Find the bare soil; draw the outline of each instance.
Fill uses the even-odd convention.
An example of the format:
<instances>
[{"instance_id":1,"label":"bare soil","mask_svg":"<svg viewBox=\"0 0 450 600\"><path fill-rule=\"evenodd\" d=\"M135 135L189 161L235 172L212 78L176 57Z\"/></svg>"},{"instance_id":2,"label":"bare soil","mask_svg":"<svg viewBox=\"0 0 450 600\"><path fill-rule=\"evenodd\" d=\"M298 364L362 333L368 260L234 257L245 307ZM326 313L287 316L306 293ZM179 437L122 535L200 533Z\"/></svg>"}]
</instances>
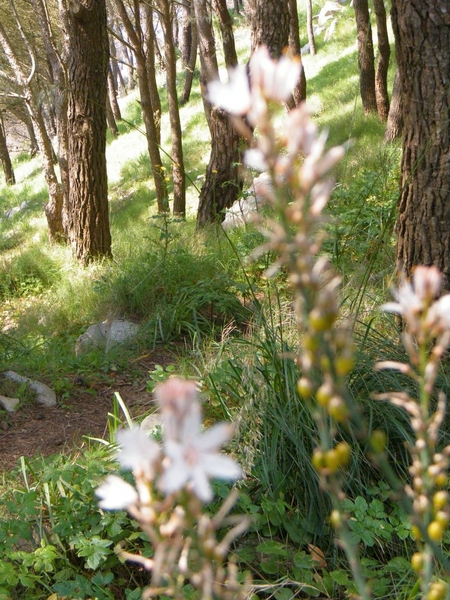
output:
<instances>
[{"instance_id":1,"label":"bare soil","mask_svg":"<svg viewBox=\"0 0 450 600\"><path fill-rule=\"evenodd\" d=\"M28 402L12 413L2 413L0 420L0 472L11 469L19 464L20 457L49 456L56 453L69 453L76 449L81 449L86 443L86 437L103 438L108 439L108 413L112 412L115 391L120 394L133 418L139 418L153 411L152 396L146 390L149 373L157 364L165 366L174 362L171 354L162 350L158 350L134 360L129 372L111 373L88 385L82 378L76 376L70 377L73 386L68 398L58 399L57 406L48 408L33 402Z\"/></svg>"}]
</instances>

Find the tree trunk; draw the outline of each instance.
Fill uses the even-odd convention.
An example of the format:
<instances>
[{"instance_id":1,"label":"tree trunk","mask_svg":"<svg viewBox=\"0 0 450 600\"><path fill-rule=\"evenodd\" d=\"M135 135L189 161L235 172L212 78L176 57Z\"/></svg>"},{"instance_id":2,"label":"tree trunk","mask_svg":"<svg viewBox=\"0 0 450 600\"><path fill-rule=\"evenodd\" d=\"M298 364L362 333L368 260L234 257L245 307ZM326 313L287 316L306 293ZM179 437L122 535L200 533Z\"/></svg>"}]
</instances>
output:
<instances>
[{"instance_id":1,"label":"tree trunk","mask_svg":"<svg viewBox=\"0 0 450 600\"><path fill-rule=\"evenodd\" d=\"M113 136L117 136L119 132L113 111L110 99L109 93L106 93L106 116L108 128Z\"/></svg>"},{"instance_id":2,"label":"tree trunk","mask_svg":"<svg viewBox=\"0 0 450 600\"><path fill-rule=\"evenodd\" d=\"M289 48L291 56L295 56L299 60L302 65L300 76L297 82L292 95L292 101L288 103L291 108L298 105L306 100L306 79L301 56L301 46L299 34L299 24L297 8L297 0L289 0L289 12L290 16L289 27Z\"/></svg>"},{"instance_id":3,"label":"tree trunk","mask_svg":"<svg viewBox=\"0 0 450 600\"><path fill-rule=\"evenodd\" d=\"M390 56L390 47L387 27L386 12L384 0L373 0L376 18L379 55L376 68L375 81L376 102L379 117L383 121L387 121L389 113L389 100L387 83L387 79Z\"/></svg>"},{"instance_id":4,"label":"tree trunk","mask_svg":"<svg viewBox=\"0 0 450 600\"><path fill-rule=\"evenodd\" d=\"M179 36L179 46L181 58L181 64L183 69L186 69L189 63L190 53L191 49L192 33L191 4L189 0L180 0L180 20L181 22Z\"/></svg>"},{"instance_id":5,"label":"tree trunk","mask_svg":"<svg viewBox=\"0 0 450 600\"><path fill-rule=\"evenodd\" d=\"M353 3L357 28L358 60L359 73L360 77L360 93L365 114L377 111L375 84L374 52L373 45L372 34L368 4L368 0L354 0Z\"/></svg>"},{"instance_id":6,"label":"tree trunk","mask_svg":"<svg viewBox=\"0 0 450 600\"><path fill-rule=\"evenodd\" d=\"M16 183L15 177L10 156L8 149L4 124L1 112L0 113L0 163L1 161L5 179L5 181L8 186L12 185Z\"/></svg>"},{"instance_id":7,"label":"tree trunk","mask_svg":"<svg viewBox=\"0 0 450 600\"><path fill-rule=\"evenodd\" d=\"M404 123L403 130L403 152L401 170L401 189L399 203L397 257L397 266L408 276L416 265L436 265L444 274L447 289L450 289L450 203L449 199L450 179L450 87L447 82L450 69L450 16L447 1L425 0L393 0L391 16L395 37L397 61L400 81Z\"/></svg>"},{"instance_id":8,"label":"tree trunk","mask_svg":"<svg viewBox=\"0 0 450 600\"><path fill-rule=\"evenodd\" d=\"M69 150L69 171L70 181L69 204L70 236L75 257L84 265L94 259L111 256L111 238L109 224L106 158L106 109L108 61L109 55L105 0L78 0L77 4L72 4L68 16L69 29L68 106Z\"/></svg>"},{"instance_id":9,"label":"tree trunk","mask_svg":"<svg viewBox=\"0 0 450 600\"><path fill-rule=\"evenodd\" d=\"M116 79L113 74L113 70L112 65L110 60L108 72L108 94L112 112L115 120L119 122L122 118L117 96L118 94L116 86Z\"/></svg>"},{"instance_id":10,"label":"tree trunk","mask_svg":"<svg viewBox=\"0 0 450 600\"><path fill-rule=\"evenodd\" d=\"M197 28L193 11L193 7L191 5L191 44L188 64L185 71L185 80L182 94L180 100L180 104L182 105L188 102L192 86L197 59L198 47L198 39Z\"/></svg>"},{"instance_id":11,"label":"tree trunk","mask_svg":"<svg viewBox=\"0 0 450 600\"><path fill-rule=\"evenodd\" d=\"M161 145L161 114L162 112L156 74L156 62L155 51L158 47L154 30L153 17L154 12L152 7L147 4L141 4L142 27L137 23L142 31L141 38L142 47L145 58L149 91L153 115L156 131L156 139L157 144ZM138 11L138 2L135 0L136 11Z\"/></svg>"},{"instance_id":12,"label":"tree trunk","mask_svg":"<svg viewBox=\"0 0 450 600\"><path fill-rule=\"evenodd\" d=\"M224 216L222 211L232 205L240 191L241 187L237 165L241 162L239 149L241 140L234 130L226 114L220 109L212 109L206 98L205 92L207 84L211 81L219 78L219 74L211 18L207 8L206 0L194 0L193 3L199 39L201 67L201 80L205 110L211 135L211 151L209 163L206 172L205 181L200 193L197 221L197 226L202 227L209 223L221 222Z\"/></svg>"},{"instance_id":13,"label":"tree trunk","mask_svg":"<svg viewBox=\"0 0 450 600\"><path fill-rule=\"evenodd\" d=\"M403 119L401 99L399 71L397 69L395 76L392 95L392 100L390 104L390 108L385 132L384 141L388 143L391 143L401 135L403 126Z\"/></svg>"},{"instance_id":14,"label":"tree trunk","mask_svg":"<svg viewBox=\"0 0 450 600\"><path fill-rule=\"evenodd\" d=\"M30 68L31 76L26 76L22 68L23 60L19 60L15 53L1 22L0 23L0 44L5 54L6 58L14 73L18 84L22 90L24 102L33 124L33 128L37 141L42 160L44 174L49 194L49 198L44 208L47 219L50 241L58 241L65 238L65 234L62 217L63 211L63 189L57 178L53 162L54 154L50 139L46 130L38 95L33 86L33 67ZM32 48L27 44L28 51L31 65L36 65L36 60Z\"/></svg>"},{"instance_id":15,"label":"tree trunk","mask_svg":"<svg viewBox=\"0 0 450 600\"><path fill-rule=\"evenodd\" d=\"M316 48L314 32L313 23L312 4L312 0L307 0L306 5L307 33L310 52L312 56L316 55Z\"/></svg>"},{"instance_id":16,"label":"tree trunk","mask_svg":"<svg viewBox=\"0 0 450 600\"><path fill-rule=\"evenodd\" d=\"M232 20L229 12L228 11L226 0L213 0L213 7L218 20L222 38L223 47L225 62L227 69L235 68L238 64L238 60L235 45L235 41L233 31Z\"/></svg>"},{"instance_id":17,"label":"tree trunk","mask_svg":"<svg viewBox=\"0 0 450 600\"><path fill-rule=\"evenodd\" d=\"M172 36L172 18L169 0L159 0L158 5L160 12L160 21L164 36L164 60L166 76L168 102L172 144L172 167L173 189L173 214L184 217L186 213L186 192L184 163L182 143L182 134L176 83L177 72L176 65L176 54Z\"/></svg>"},{"instance_id":18,"label":"tree trunk","mask_svg":"<svg viewBox=\"0 0 450 600\"><path fill-rule=\"evenodd\" d=\"M240 153L240 137L235 131L226 113L222 109L214 108L211 113L211 154L206 173L205 181L200 192L199 205L197 216L197 227L203 227L208 224L222 222L224 218L224 212L226 208L230 208L243 188L239 176L239 165L242 160Z\"/></svg>"},{"instance_id":19,"label":"tree trunk","mask_svg":"<svg viewBox=\"0 0 450 600\"><path fill-rule=\"evenodd\" d=\"M267 47L272 58L279 58L282 54L284 49L288 47L289 43L290 19L289 4L289 0L253 0L251 11L251 47L252 53L258 46L263 45Z\"/></svg>"},{"instance_id":20,"label":"tree trunk","mask_svg":"<svg viewBox=\"0 0 450 600\"><path fill-rule=\"evenodd\" d=\"M134 20L133 24L122 0L115 0L117 9L133 48L136 59L136 66L143 120L146 132L147 146L152 167L152 171L155 187L158 212L163 213L168 211L168 203L167 186L164 178L161 155L159 147L160 137L160 128L159 115L155 115L150 89L154 89L149 80L151 73L147 68L147 62L144 47L144 39L147 32L146 46L152 45L152 38L148 39L153 29L149 27L149 13L152 9L148 5L144 16L146 28L146 33L142 29L139 2L135 1Z\"/></svg>"}]
</instances>

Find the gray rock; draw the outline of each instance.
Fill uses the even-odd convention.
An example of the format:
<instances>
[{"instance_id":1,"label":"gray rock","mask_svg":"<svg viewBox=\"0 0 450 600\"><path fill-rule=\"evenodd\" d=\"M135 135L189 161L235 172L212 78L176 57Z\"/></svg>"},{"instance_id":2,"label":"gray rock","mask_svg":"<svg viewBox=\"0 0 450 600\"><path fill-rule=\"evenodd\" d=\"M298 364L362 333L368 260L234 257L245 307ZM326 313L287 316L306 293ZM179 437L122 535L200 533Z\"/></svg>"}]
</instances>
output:
<instances>
[{"instance_id":1,"label":"gray rock","mask_svg":"<svg viewBox=\"0 0 450 600\"><path fill-rule=\"evenodd\" d=\"M230 209L226 211L225 219L222 223L222 227L226 230L245 225L251 221L253 215L258 212L259 208L270 203L270 197L272 190L270 177L267 173L263 173L254 179L251 186L244 196L235 202Z\"/></svg>"},{"instance_id":2,"label":"gray rock","mask_svg":"<svg viewBox=\"0 0 450 600\"><path fill-rule=\"evenodd\" d=\"M6 411L10 412L14 412L16 409L17 404L21 401L17 398L11 398L1 395L0 396L0 403Z\"/></svg>"},{"instance_id":3,"label":"gray rock","mask_svg":"<svg viewBox=\"0 0 450 600\"><path fill-rule=\"evenodd\" d=\"M162 427L162 421L161 417L159 413L153 413L144 418L140 425L140 429L150 433L155 430L158 426Z\"/></svg>"},{"instance_id":4,"label":"gray rock","mask_svg":"<svg viewBox=\"0 0 450 600\"><path fill-rule=\"evenodd\" d=\"M122 344L129 340L137 334L139 330L139 325L129 321L123 320L107 320L90 326L77 340L75 346L75 354L78 356L83 353L94 348L104 349L106 353L114 346L118 344Z\"/></svg>"},{"instance_id":5,"label":"gray rock","mask_svg":"<svg viewBox=\"0 0 450 600\"><path fill-rule=\"evenodd\" d=\"M56 405L56 395L54 391L46 385L40 382L27 377L20 375L13 371L8 371L4 373L5 377L17 383L21 384L26 383L29 388L35 392L37 402L47 407L51 407Z\"/></svg>"}]
</instances>

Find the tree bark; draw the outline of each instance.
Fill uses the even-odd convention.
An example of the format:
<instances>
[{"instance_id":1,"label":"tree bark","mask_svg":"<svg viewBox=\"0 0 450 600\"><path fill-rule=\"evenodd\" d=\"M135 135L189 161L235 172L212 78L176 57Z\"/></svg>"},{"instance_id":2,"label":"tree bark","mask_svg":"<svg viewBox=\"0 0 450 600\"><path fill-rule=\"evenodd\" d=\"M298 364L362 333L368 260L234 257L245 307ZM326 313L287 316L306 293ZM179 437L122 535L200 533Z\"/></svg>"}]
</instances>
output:
<instances>
[{"instance_id":1,"label":"tree bark","mask_svg":"<svg viewBox=\"0 0 450 600\"><path fill-rule=\"evenodd\" d=\"M377 111L375 84L374 51L373 47L372 32L368 4L368 0L354 0L353 3L357 28L358 62L360 81L360 93L365 114L369 114Z\"/></svg>"},{"instance_id":2,"label":"tree bark","mask_svg":"<svg viewBox=\"0 0 450 600\"><path fill-rule=\"evenodd\" d=\"M181 22L179 34L179 46L181 58L181 64L183 69L186 69L189 63L190 53L191 49L192 31L191 6L190 0L180 0L180 20Z\"/></svg>"},{"instance_id":3,"label":"tree bark","mask_svg":"<svg viewBox=\"0 0 450 600\"><path fill-rule=\"evenodd\" d=\"M250 5L251 17L251 48L252 52L259 46L263 45L267 47L272 58L279 58L282 54L283 50L288 47L289 43L290 18L289 5L289 0L253 0Z\"/></svg>"},{"instance_id":4,"label":"tree bark","mask_svg":"<svg viewBox=\"0 0 450 600\"><path fill-rule=\"evenodd\" d=\"M94 259L111 256L111 238L109 224L107 176L105 151L106 147L106 109L108 61L109 55L105 0L80 0L72 4L68 14L69 34L68 101L69 153L69 172L70 180L69 203L70 238L75 256L82 264L86 264Z\"/></svg>"},{"instance_id":5,"label":"tree bark","mask_svg":"<svg viewBox=\"0 0 450 600\"><path fill-rule=\"evenodd\" d=\"M312 0L307 0L306 5L307 33L310 52L312 56L316 55L316 48L314 32L313 23L312 4Z\"/></svg>"},{"instance_id":6,"label":"tree bark","mask_svg":"<svg viewBox=\"0 0 450 600\"><path fill-rule=\"evenodd\" d=\"M172 36L172 19L171 8L169 4L169 0L158 0L158 6L160 10L160 21L164 36L164 62L166 75L167 93L172 144L172 168L173 190L173 214L184 217L186 213L186 194L185 175L182 142L182 134L176 83L177 72L176 65L176 55L174 43Z\"/></svg>"},{"instance_id":7,"label":"tree bark","mask_svg":"<svg viewBox=\"0 0 450 600\"><path fill-rule=\"evenodd\" d=\"M297 8L297 0L289 0L289 12L290 16L289 27L289 48L291 56L295 56L297 60L299 60L302 66L300 76L293 91L292 97L292 101L288 103L291 108L297 106L306 100L306 79L301 56L301 46L299 34L299 24Z\"/></svg>"},{"instance_id":8,"label":"tree bark","mask_svg":"<svg viewBox=\"0 0 450 600\"><path fill-rule=\"evenodd\" d=\"M50 139L46 130L38 94L34 87L34 78L36 59L31 45L27 43L27 49L30 61L30 74L26 75L22 67L24 62L17 57L0 21L0 43L9 64L14 73L18 84L21 90L25 105L32 121L34 130L42 160L44 174L49 194L48 201L44 207L51 241L59 241L65 238L65 230L63 224L63 189L57 178L53 162L54 153ZM16 15L17 25L20 29L21 25Z\"/></svg>"},{"instance_id":9,"label":"tree bark","mask_svg":"<svg viewBox=\"0 0 450 600\"><path fill-rule=\"evenodd\" d=\"M15 176L7 144L6 135L4 124L1 112L0 113L0 163L1 161L5 179L5 181L8 186L14 185L16 183Z\"/></svg>"},{"instance_id":10,"label":"tree bark","mask_svg":"<svg viewBox=\"0 0 450 600\"><path fill-rule=\"evenodd\" d=\"M211 19L206 0L193 0L194 9L199 39L201 70L201 80L204 104L211 136L211 153L206 172L205 181L200 193L197 217L197 226L202 227L209 223L221 222L224 218L223 210L232 205L241 189L238 168L240 162L240 138L233 128L225 112L219 109L212 109L206 98L206 87L209 82L219 78L219 73Z\"/></svg>"},{"instance_id":11,"label":"tree bark","mask_svg":"<svg viewBox=\"0 0 450 600\"><path fill-rule=\"evenodd\" d=\"M375 89L378 114L382 121L387 121L389 113L389 100L387 80L390 56L390 47L387 27L386 12L384 0L373 0L376 18L378 45L379 54L375 74Z\"/></svg>"},{"instance_id":12,"label":"tree bark","mask_svg":"<svg viewBox=\"0 0 450 600\"><path fill-rule=\"evenodd\" d=\"M401 135L403 127L403 119L401 98L400 85L401 84L398 71L397 69L395 76L392 95L387 123L384 138L384 142L391 143Z\"/></svg>"},{"instance_id":13,"label":"tree bark","mask_svg":"<svg viewBox=\"0 0 450 600\"><path fill-rule=\"evenodd\" d=\"M218 19L222 40L225 62L227 69L235 68L238 64L238 60L236 50L231 16L228 10L226 0L213 0L213 7Z\"/></svg>"},{"instance_id":14,"label":"tree bark","mask_svg":"<svg viewBox=\"0 0 450 600\"><path fill-rule=\"evenodd\" d=\"M154 89L150 83L144 44L144 33L141 23L141 16L139 2L135 0L134 24L131 20L122 0L115 0L115 4L128 36L136 58L136 66L142 112L146 134L148 151L152 167L152 172L155 188L158 212L163 213L168 211L168 200L167 187L162 168L162 161L159 147L160 139L160 119L158 114L155 115L155 109L153 105L150 89ZM147 37L146 45L150 46L153 42ZM148 22L148 12L143 15ZM153 10L147 6L148 11Z\"/></svg>"},{"instance_id":15,"label":"tree bark","mask_svg":"<svg viewBox=\"0 0 450 600\"><path fill-rule=\"evenodd\" d=\"M193 7L191 5L191 44L188 64L185 70L185 80L182 94L180 100L180 104L182 105L188 102L191 92L198 52L198 39L197 28L193 11Z\"/></svg>"},{"instance_id":16,"label":"tree bark","mask_svg":"<svg viewBox=\"0 0 450 600\"><path fill-rule=\"evenodd\" d=\"M398 222L397 267L409 276L416 265L436 265L444 274L447 289L450 289L450 119L450 87L447 82L450 69L450 14L447 0L393 0L391 15L395 39L404 121L402 144L403 148Z\"/></svg>"},{"instance_id":17,"label":"tree bark","mask_svg":"<svg viewBox=\"0 0 450 600\"><path fill-rule=\"evenodd\" d=\"M117 96L118 92L116 86L116 78L114 77L112 65L110 60L108 71L108 93L112 112L115 120L119 122L122 118Z\"/></svg>"}]
</instances>

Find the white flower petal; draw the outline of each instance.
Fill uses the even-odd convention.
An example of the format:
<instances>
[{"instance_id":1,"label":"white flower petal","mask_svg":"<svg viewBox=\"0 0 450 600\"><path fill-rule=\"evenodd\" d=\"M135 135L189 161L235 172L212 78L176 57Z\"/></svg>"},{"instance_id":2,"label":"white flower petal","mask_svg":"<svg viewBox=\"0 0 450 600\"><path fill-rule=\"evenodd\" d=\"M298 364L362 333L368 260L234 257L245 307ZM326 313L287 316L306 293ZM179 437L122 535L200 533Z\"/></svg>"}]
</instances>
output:
<instances>
[{"instance_id":1,"label":"white flower petal","mask_svg":"<svg viewBox=\"0 0 450 600\"><path fill-rule=\"evenodd\" d=\"M192 484L192 488L195 494L201 501L205 502L209 502L213 497L211 486L210 486L206 472L200 467L193 470L191 480Z\"/></svg>"},{"instance_id":2,"label":"white flower petal","mask_svg":"<svg viewBox=\"0 0 450 600\"><path fill-rule=\"evenodd\" d=\"M247 167L255 170L260 172L264 172L268 169L268 165L265 158L264 154L259 149L256 148L245 151L244 156L244 162Z\"/></svg>"},{"instance_id":3,"label":"white flower petal","mask_svg":"<svg viewBox=\"0 0 450 600\"><path fill-rule=\"evenodd\" d=\"M100 508L107 510L124 510L138 502L138 495L134 487L129 484L119 477L113 475L109 475L104 482L96 491L96 496L100 498L99 504Z\"/></svg>"},{"instance_id":4,"label":"white flower petal","mask_svg":"<svg viewBox=\"0 0 450 600\"><path fill-rule=\"evenodd\" d=\"M172 460L165 469L159 480L159 485L162 492L166 494L170 494L184 487L189 480L190 476L190 472L187 468L183 460Z\"/></svg>"},{"instance_id":5,"label":"white flower petal","mask_svg":"<svg viewBox=\"0 0 450 600\"><path fill-rule=\"evenodd\" d=\"M216 453L217 454L206 454L202 456L202 466L205 472L209 477L228 480L235 480L242 477L242 471L239 465L231 458L225 455Z\"/></svg>"},{"instance_id":6,"label":"white flower petal","mask_svg":"<svg viewBox=\"0 0 450 600\"><path fill-rule=\"evenodd\" d=\"M208 84L208 99L211 104L222 108L231 114L240 115L244 115L250 110L251 104L251 97L248 78L246 71L244 67L238 67L230 72L228 84L216 80Z\"/></svg>"},{"instance_id":7,"label":"white flower petal","mask_svg":"<svg viewBox=\"0 0 450 600\"><path fill-rule=\"evenodd\" d=\"M139 427L127 430L121 430L117 432L116 438L122 449L117 453L117 458L119 462L124 468L129 469L139 476L144 476L150 479L153 477L155 461L158 459L160 451L159 445L142 430Z\"/></svg>"},{"instance_id":8,"label":"white flower petal","mask_svg":"<svg viewBox=\"0 0 450 600\"><path fill-rule=\"evenodd\" d=\"M203 452L206 452L218 449L232 437L234 428L232 424L228 423L220 423L213 426L202 433L196 438L195 445L197 449Z\"/></svg>"}]
</instances>

